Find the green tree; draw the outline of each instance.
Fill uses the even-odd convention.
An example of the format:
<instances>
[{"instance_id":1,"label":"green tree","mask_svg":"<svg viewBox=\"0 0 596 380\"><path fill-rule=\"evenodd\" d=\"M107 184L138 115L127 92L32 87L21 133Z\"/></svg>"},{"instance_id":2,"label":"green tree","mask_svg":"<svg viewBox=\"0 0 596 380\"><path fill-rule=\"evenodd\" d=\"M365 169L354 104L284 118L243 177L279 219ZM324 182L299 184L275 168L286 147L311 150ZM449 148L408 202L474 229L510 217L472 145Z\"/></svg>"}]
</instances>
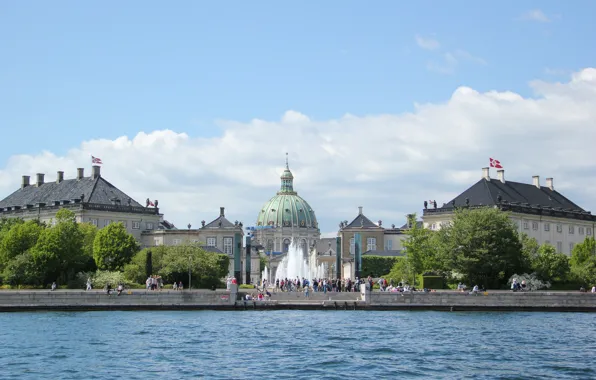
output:
<instances>
[{"instance_id":1,"label":"green tree","mask_svg":"<svg viewBox=\"0 0 596 380\"><path fill-rule=\"evenodd\" d=\"M35 246L31 251L34 260L40 273L45 273L44 282L58 281L62 283L66 283L70 280L75 278L77 272L85 268L89 261L85 254L83 244L84 240L84 236L77 223L75 215L72 211L63 208L57 212L55 224L50 227L43 230Z\"/></svg>"},{"instance_id":2,"label":"green tree","mask_svg":"<svg viewBox=\"0 0 596 380\"><path fill-rule=\"evenodd\" d=\"M523 266L529 268L533 268L533 263L536 259L539 253L540 246L538 242L535 238L531 237L524 233L519 235L520 242L522 246L522 254Z\"/></svg>"},{"instance_id":3,"label":"green tree","mask_svg":"<svg viewBox=\"0 0 596 380\"><path fill-rule=\"evenodd\" d=\"M102 270L121 270L125 264L129 263L134 255L139 250L139 246L133 236L126 231L126 229L122 223L112 223L98 231L94 239L93 252L93 257L98 268Z\"/></svg>"},{"instance_id":4,"label":"green tree","mask_svg":"<svg viewBox=\"0 0 596 380\"><path fill-rule=\"evenodd\" d=\"M0 261L5 263L17 256L27 251L36 245L41 233L44 228L37 220L32 220L25 222L19 221L16 218L14 223L5 222L0 243Z\"/></svg>"},{"instance_id":5,"label":"green tree","mask_svg":"<svg viewBox=\"0 0 596 380\"><path fill-rule=\"evenodd\" d=\"M261 274L265 268L268 264L268 260L267 257L260 255L259 256L260 270Z\"/></svg>"},{"instance_id":6,"label":"green tree","mask_svg":"<svg viewBox=\"0 0 596 380\"><path fill-rule=\"evenodd\" d=\"M532 267L538 278L543 281L556 282L562 282L566 280L570 270L569 259L565 254L557 253L555 248L549 244L544 244L540 246L536 255L533 259Z\"/></svg>"},{"instance_id":7,"label":"green tree","mask_svg":"<svg viewBox=\"0 0 596 380\"><path fill-rule=\"evenodd\" d=\"M572 275L580 282L587 286L592 286L596 285L596 240L592 237L588 237L581 243L575 245L572 251L570 262Z\"/></svg>"},{"instance_id":8,"label":"green tree","mask_svg":"<svg viewBox=\"0 0 596 380\"><path fill-rule=\"evenodd\" d=\"M446 261L446 266L458 273L471 285L483 285L495 288L505 285L509 277L515 273L523 273L528 269L521 252L522 248L516 229L508 214L497 209L492 208L474 209L475 210L465 209L456 211L452 223L444 228L439 246Z\"/></svg>"},{"instance_id":9,"label":"green tree","mask_svg":"<svg viewBox=\"0 0 596 380\"><path fill-rule=\"evenodd\" d=\"M13 286L18 286L27 284L32 285L42 284L39 281L42 276L35 265L30 252L26 252L18 255L8 262L2 273L3 278L5 282Z\"/></svg>"},{"instance_id":10,"label":"green tree","mask_svg":"<svg viewBox=\"0 0 596 380\"><path fill-rule=\"evenodd\" d=\"M408 278L412 279L411 278L411 273L409 270L407 260L405 257L398 257L394 264L389 273L383 276L389 283L393 280L394 286L401 282L404 283L409 282Z\"/></svg>"}]
</instances>

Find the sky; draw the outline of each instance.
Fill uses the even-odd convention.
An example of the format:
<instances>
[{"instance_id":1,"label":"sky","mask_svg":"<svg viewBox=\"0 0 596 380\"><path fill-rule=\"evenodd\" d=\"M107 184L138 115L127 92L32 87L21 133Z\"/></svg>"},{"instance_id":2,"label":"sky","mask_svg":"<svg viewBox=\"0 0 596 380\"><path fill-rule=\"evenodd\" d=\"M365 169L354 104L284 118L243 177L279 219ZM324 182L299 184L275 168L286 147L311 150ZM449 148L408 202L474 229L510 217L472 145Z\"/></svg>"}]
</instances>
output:
<instances>
[{"instance_id":1,"label":"sky","mask_svg":"<svg viewBox=\"0 0 596 380\"><path fill-rule=\"evenodd\" d=\"M0 199L18 189L21 176L44 172L48 181L61 169L69 179L76 176L76 167L91 168L91 154L103 160L102 176L138 201L157 199L166 219L181 227L215 219L223 205L229 218L252 226L262 205L277 192L288 151L296 191L314 208L323 234L333 235L340 221L354 219L360 205L371 220L401 226L407 213L420 213L425 199L445 203L477 181L490 156L502 161L507 179L531 183L531 176L554 177L555 188L587 210L596 210L596 51L595 2L525 1L476 2L316 1L185 2L131 1L3 2L0 6L0 124L2 147L0 151Z\"/></svg>"}]
</instances>

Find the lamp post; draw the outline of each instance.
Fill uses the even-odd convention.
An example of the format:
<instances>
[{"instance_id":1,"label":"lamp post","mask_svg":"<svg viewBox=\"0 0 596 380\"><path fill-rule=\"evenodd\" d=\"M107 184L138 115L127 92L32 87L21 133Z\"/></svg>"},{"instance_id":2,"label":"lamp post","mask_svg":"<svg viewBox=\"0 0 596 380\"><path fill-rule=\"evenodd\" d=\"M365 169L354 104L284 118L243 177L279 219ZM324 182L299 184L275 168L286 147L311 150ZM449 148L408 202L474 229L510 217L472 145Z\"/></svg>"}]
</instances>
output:
<instances>
[{"instance_id":1,"label":"lamp post","mask_svg":"<svg viewBox=\"0 0 596 380\"><path fill-rule=\"evenodd\" d=\"M191 288L191 266L192 256L189 256L189 265L188 274L189 280L188 285L189 291Z\"/></svg>"}]
</instances>

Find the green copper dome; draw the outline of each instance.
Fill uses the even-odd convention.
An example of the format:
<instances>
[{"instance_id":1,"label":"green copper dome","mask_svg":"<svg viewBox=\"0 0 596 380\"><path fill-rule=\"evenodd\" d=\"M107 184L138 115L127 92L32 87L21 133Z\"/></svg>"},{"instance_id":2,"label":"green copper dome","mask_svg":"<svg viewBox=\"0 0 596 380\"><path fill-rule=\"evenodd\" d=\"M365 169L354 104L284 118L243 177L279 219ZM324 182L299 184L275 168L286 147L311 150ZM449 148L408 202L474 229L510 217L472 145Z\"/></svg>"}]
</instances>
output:
<instances>
[{"instance_id":1,"label":"green copper dome","mask_svg":"<svg viewBox=\"0 0 596 380\"><path fill-rule=\"evenodd\" d=\"M257 222L257 226L289 227L306 228L317 228L318 226L314 211L309 204L294 191L293 186L293 177L286 160L286 168L281 177L281 188L279 192L266 203L263 206L258 216Z\"/></svg>"}]
</instances>

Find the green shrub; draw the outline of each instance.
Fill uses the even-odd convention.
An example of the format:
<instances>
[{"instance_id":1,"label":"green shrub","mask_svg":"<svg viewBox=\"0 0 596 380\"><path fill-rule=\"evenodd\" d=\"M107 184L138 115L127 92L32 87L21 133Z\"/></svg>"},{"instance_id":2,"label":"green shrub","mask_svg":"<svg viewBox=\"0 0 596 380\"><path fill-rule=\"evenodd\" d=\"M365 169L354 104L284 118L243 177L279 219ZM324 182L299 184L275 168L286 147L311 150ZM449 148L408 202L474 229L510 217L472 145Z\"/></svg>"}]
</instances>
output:
<instances>
[{"instance_id":1,"label":"green shrub","mask_svg":"<svg viewBox=\"0 0 596 380\"><path fill-rule=\"evenodd\" d=\"M255 289L255 285L249 284L240 284L239 287L239 289Z\"/></svg>"},{"instance_id":2,"label":"green shrub","mask_svg":"<svg viewBox=\"0 0 596 380\"><path fill-rule=\"evenodd\" d=\"M402 257L386 256L364 255L362 258L362 268L361 272L363 278L370 276L374 278L378 278L390 272L397 260L403 259Z\"/></svg>"},{"instance_id":3,"label":"green shrub","mask_svg":"<svg viewBox=\"0 0 596 380\"><path fill-rule=\"evenodd\" d=\"M445 281L444 277L440 276L422 276L422 288L435 289L444 289L445 287Z\"/></svg>"}]
</instances>

